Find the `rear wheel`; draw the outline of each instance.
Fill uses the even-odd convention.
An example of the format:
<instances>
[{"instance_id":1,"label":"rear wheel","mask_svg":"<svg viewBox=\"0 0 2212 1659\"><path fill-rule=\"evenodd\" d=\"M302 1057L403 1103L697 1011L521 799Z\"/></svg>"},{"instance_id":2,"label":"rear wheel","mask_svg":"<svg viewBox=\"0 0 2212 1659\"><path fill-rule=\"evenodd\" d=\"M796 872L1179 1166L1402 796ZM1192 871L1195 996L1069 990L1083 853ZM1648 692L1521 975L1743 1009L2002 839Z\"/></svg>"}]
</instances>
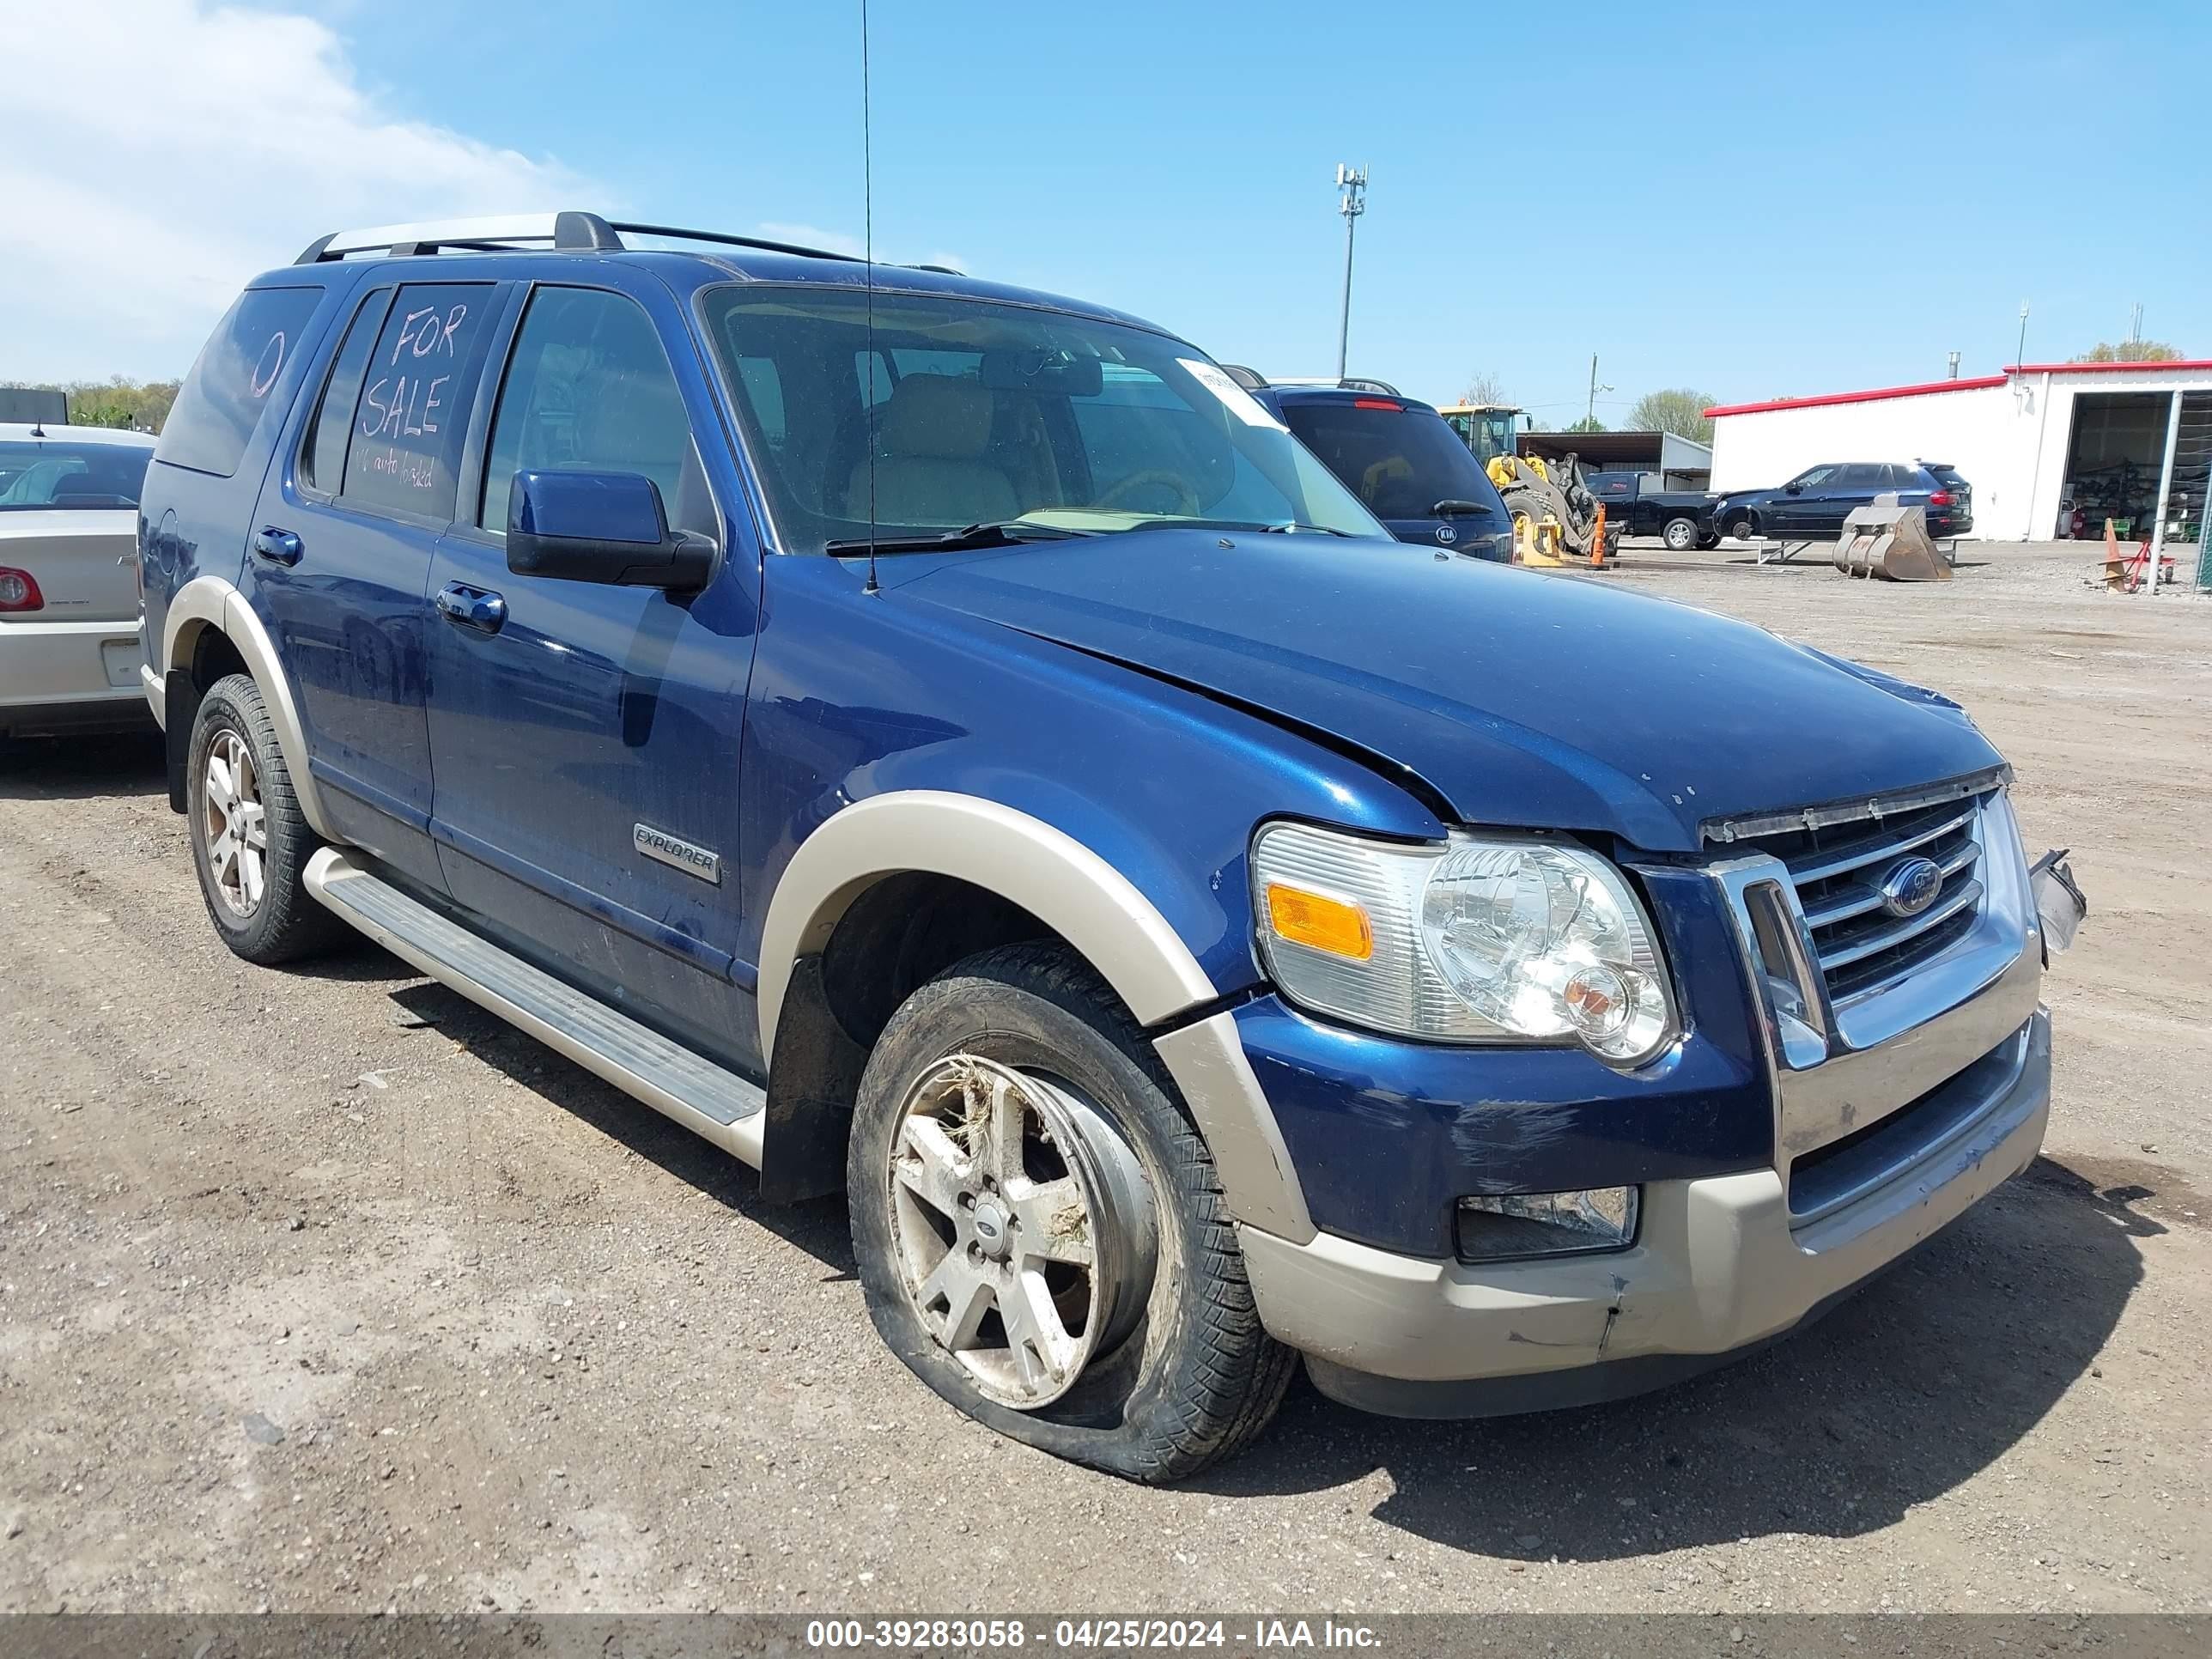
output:
<instances>
[{"instance_id":1,"label":"rear wheel","mask_svg":"<svg viewBox=\"0 0 2212 1659\"><path fill-rule=\"evenodd\" d=\"M240 957L266 966L325 951L349 936L346 928L307 895L301 878L317 842L297 804L270 716L254 680L242 673L219 680L202 698L193 727L187 763L187 811L193 860L209 914L224 943Z\"/></svg>"},{"instance_id":2,"label":"rear wheel","mask_svg":"<svg viewBox=\"0 0 2212 1659\"><path fill-rule=\"evenodd\" d=\"M848 1160L855 1259L873 1323L897 1356L939 1395L989 1427L1065 1458L1149 1483L1181 1480L1249 1443L1273 1416L1296 1358L1261 1328L1212 1159L1149 1045L1101 980L1063 946L1029 945L998 948L962 963L908 998L879 1037L859 1091Z\"/></svg>"},{"instance_id":3,"label":"rear wheel","mask_svg":"<svg viewBox=\"0 0 2212 1659\"><path fill-rule=\"evenodd\" d=\"M1677 552L1691 550L1698 544L1698 531L1693 520L1678 517L1668 520L1662 530L1662 540L1668 550Z\"/></svg>"}]
</instances>

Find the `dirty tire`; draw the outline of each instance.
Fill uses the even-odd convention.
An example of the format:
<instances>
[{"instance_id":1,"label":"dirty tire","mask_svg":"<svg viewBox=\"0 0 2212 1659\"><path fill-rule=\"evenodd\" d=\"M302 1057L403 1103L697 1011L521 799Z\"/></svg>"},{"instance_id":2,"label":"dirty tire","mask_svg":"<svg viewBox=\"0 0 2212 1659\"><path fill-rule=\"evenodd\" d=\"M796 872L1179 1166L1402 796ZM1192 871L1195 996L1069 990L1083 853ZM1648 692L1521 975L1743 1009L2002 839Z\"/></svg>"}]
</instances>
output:
<instances>
[{"instance_id":1,"label":"dirty tire","mask_svg":"<svg viewBox=\"0 0 2212 1659\"><path fill-rule=\"evenodd\" d=\"M1155 1052L1100 976L1065 945L1035 943L998 947L966 959L916 991L895 1013L876 1044L859 1091L848 1152L848 1194L856 1264L872 1322L892 1351L941 1397L992 1429L1054 1455L1138 1481L1159 1485L1187 1478L1249 1444L1274 1417L1297 1358L1262 1329L1213 1161ZM1157 1266L1149 1297L1131 1333L1110 1352L1095 1356L1072 1389L1049 1405L1027 1411L992 1401L925 1326L902 1277L885 1174L909 1084L947 1054L967 1054L1051 1078L1083 1096L1134 1150L1150 1188L1157 1224Z\"/></svg>"},{"instance_id":2,"label":"dirty tire","mask_svg":"<svg viewBox=\"0 0 2212 1659\"><path fill-rule=\"evenodd\" d=\"M1697 546L1699 538L1697 526L1692 519L1678 517L1668 520L1662 528L1662 539L1666 548L1676 552L1691 550Z\"/></svg>"},{"instance_id":3,"label":"dirty tire","mask_svg":"<svg viewBox=\"0 0 2212 1659\"><path fill-rule=\"evenodd\" d=\"M1716 532L1706 532L1699 535L1695 544L1698 550L1711 550L1718 546L1722 539L1721 536Z\"/></svg>"},{"instance_id":4,"label":"dirty tire","mask_svg":"<svg viewBox=\"0 0 2212 1659\"><path fill-rule=\"evenodd\" d=\"M240 674L221 679L204 695L193 726L186 770L188 833L204 901L219 936L235 955L257 964L273 965L328 951L353 937L343 925L308 896L301 878L307 861L319 844L299 808L275 732L258 686L249 676ZM240 916L220 895L210 858L207 795L209 757L227 732L237 736L251 757L267 829L262 896L250 915Z\"/></svg>"}]
</instances>

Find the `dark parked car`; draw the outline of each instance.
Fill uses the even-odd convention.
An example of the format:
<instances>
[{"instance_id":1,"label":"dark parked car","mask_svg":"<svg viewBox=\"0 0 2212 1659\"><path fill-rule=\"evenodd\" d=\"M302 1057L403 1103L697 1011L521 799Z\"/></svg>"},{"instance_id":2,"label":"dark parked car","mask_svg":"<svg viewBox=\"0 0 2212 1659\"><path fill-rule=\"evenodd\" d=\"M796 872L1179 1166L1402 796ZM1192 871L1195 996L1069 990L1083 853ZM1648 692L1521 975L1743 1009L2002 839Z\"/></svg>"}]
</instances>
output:
<instances>
[{"instance_id":1,"label":"dark parked car","mask_svg":"<svg viewBox=\"0 0 2212 1659\"><path fill-rule=\"evenodd\" d=\"M1743 538L1759 536L1779 539L1837 538L1845 516L1855 508L1871 505L1879 494L1895 493L1900 506L1924 507L1929 535L1938 538L1962 536L1972 529L1971 485L1947 462L1824 464L1812 467L1778 489L1732 492L1723 495L1714 503L1713 521L1725 535Z\"/></svg>"},{"instance_id":2,"label":"dark parked car","mask_svg":"<svg viewBox=\"0 0 2212 1659\"><path fill-rule=\"evenodd\" d=\"M1584 484L1606 508L1608 526L1618 527L1623 534L1660 537L1670 549L1677 551L1714 547L1721 538L1713 526L1712 510L1717 498L1709 492L1645 490L1641 473L1624 471L1586 472Z\"/></svg>"},{"instance_id":3,"label":"dark parked car","mask_svg":"<svg viewBox=\"0 0 2212 1659\"><path fill-rule=\"evenodd\" d=\"M1237 376L1279 413L1294 434L1401 540L1443 546L1500 563L1512 561L1511 516L1480 462L1432 406L1397 394L1380 382L1354 381L1320 386L1264 382L1248 370L1237 369Z\"/></svg>"}]
</instances>

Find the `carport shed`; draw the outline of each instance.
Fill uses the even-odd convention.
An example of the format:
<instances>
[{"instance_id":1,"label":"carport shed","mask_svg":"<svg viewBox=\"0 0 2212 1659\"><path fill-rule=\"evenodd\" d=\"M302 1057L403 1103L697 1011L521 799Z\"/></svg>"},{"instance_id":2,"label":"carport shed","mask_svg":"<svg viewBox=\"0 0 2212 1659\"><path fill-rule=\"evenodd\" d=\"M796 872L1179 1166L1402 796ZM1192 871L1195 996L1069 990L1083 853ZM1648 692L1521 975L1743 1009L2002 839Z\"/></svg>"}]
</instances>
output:
<instances>
[{"instance_id":1,"label":"carport shed","mask_svg":"<svg viewBox=\"0 0 2212 1659\"><path fill-rule=\"evenodd\" d=\"M1516 434L1516 452L1523 457L1540 456L1548 460L1574 453L1585 471L1630 471L1640 475L1646 490L1701 490L1707 488L1714 456L1711 447L1669 432L1653 430L1582 432L1528 430Z\"/></svg>"}]
</instances>

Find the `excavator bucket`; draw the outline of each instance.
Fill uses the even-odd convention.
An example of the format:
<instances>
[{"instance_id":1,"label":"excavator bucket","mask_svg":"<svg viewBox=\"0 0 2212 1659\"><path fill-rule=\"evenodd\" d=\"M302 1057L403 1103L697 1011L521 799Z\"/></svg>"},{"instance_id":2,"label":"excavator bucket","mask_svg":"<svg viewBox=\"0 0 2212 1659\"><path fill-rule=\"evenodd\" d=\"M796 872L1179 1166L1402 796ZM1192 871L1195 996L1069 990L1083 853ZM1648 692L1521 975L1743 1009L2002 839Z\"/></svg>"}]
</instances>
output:
<instances>
[{"instance_id":1,"label":"excavator bucket","mask_svg":"<svg viewBox=\"0 0 2212 1659\"><path fill-rule=\"evenodd\" d=\"M1949 581L1953 573L1928 534L1923 508L1899 507L1892 503L1856 508L1846 516L1832 560L1837 568L1847 574L1904 582Z\"/></svg>"}]
</instances>

